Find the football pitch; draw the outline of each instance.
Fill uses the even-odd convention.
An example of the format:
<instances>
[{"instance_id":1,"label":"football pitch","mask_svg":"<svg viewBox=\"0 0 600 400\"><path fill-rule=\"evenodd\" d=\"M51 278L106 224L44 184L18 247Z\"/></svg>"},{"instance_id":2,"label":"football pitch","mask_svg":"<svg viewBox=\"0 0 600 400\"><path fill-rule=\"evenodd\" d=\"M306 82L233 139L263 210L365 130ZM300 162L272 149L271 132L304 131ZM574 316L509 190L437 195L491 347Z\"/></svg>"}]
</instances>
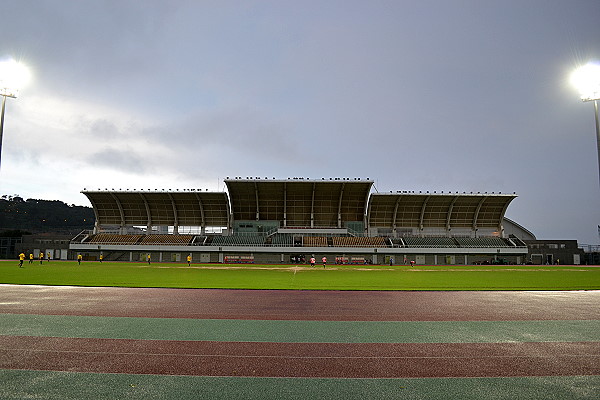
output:
<instances>
[{"instance_id":1,"label":"football pitch","mask_svg":"<svg viewBox=\"0 0 600 400\"><path fill-rule=\"evenodd\" d=\"M162 263L118 262L88 262L60 261L25 263L22 269L18 267L18 261L0 261L0 283L7 284L115 287L251 289L310 290L453 290L461 291L490 290L600 290L600 268L593 266L480 265L394 266L360 266L334 265L323 268L322 264L312 268L307 265L209 264L192 264Z\"/></svg>"}]
</instances>

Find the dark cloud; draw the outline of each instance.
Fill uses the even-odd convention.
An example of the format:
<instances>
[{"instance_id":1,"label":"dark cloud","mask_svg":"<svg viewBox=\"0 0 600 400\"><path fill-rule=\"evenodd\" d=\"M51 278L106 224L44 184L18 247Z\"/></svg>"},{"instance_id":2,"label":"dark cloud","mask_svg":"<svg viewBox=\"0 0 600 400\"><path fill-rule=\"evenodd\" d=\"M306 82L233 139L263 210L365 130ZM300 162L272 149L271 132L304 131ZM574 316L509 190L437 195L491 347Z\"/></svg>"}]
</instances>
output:
<instances>
[{"instance_id":1,"label":"dark cloud","mask_svg":"<svg viewBox=\"0 0 600 400\"><path fill-rule=\"evenodd\" d=\"M108 139L113 139L118 137L123 134L112 121L105 119L100 119L92 122L90 128L90 134L97 138Z\"/></svg>"},{"instance_id":2,"label":"dark cloud","mask_svg":"<svg viewBox=\"0 0 600 400\"><path fill-rule=\"evenodd\" d=\"M121 149L108 147L98 151L91 150L90 155L85 155L85 158L89 164L102 168L106 168L110 170L122 171L138 175L149 174L156 173L156 169L152 167L152 162L142 154L138 154L133 150L129 148Z\"/></svg>"},{"instance_id":3,"label":"dark cloud","mask_svg":"<svg viewBox=\"0 0 600 400\"><path fill-rule=\"evenodd\" d=\"M284 163L291 157L299 157L299 148L302 144L302 138L294 136L293 129L283 122L269 119L265 117L261 118L258 111L244 110L239 109L192 116L170 124L146 129L143 134L155 142L168 148L187 149L205 158L212 159L226 158L230 160L237 160L241 163L251 162L255 159L262 159L266 158Z\"/></svg>"}]
</instances>

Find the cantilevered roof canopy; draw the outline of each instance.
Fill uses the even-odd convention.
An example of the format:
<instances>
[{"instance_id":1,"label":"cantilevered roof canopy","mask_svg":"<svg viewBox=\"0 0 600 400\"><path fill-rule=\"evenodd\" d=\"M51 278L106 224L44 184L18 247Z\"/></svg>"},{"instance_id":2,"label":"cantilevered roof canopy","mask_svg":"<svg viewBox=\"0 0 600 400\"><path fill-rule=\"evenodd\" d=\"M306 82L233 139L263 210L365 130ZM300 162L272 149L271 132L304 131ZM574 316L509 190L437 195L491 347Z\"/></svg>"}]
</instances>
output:
<instances>
[{"instance_id":1,"label":"cantilevered roof canopy","mask_svg":"<svg viewBox=\"0 0 600 400\"><path fill-rule=\"evenodd\" d=\"M285 180L225 179L229 194L222 192L180 191L82 191L89 199L95 212L97 226L107 225L124 227L131 226L172 226L231 227L232 221L278 221L280 227L323 228L343 228L347 222L363 222L365 227L397 229L404 228L417 228L421 230L430 228L450 230L459 228L477 230L482 228L500 230L507 207L517 195L496 193L458 194L400 192L369 194L374 181L354 179L313 180L297 178Z\"/></svg>"},{"instance_id":2,"label":"cantilevered roof canopy","mask_svg":"<svg viewBox=\"0 0 600 400\"><path fill-rule=\"evenodd\" d=\"M296 179L274 180L231 179L225 180L231 200L233 219L241 221L246 220L270 220L279 221L281 227L343 227L345 222L356 221L364 222L368 198L373 181L341 179L329 180Z\"/></svg>"},{"instance_id":3,"label":"cantilevered roof canopy","mask_svg":"<svg viewBox=\"0 0 600 400\"><path fill-rule=\"evenodd\" d=\"M212 227L229 227L229 204L227 194L223 192L211 192L189 191L180 192L146 191L81 191L89 199L93 207L96 217L97 225L140 226L189 226Z\"/></svg>"},{"instance_id":4,"label":"cantilevered roof canopy","mask_svg":"<svg viewBox=\"0 0 600 400\"><path fill-rule=\"evenodd\" d=\"M493 228L500 229L504 215L509 204L518 195L514 194L466 194L408 193L372 194L369 200L369 226L395 229L404 227L435 228L443 228L447 230L454 228L469 228L473 229L486 228Z\"/></svg>"}]
</instances>

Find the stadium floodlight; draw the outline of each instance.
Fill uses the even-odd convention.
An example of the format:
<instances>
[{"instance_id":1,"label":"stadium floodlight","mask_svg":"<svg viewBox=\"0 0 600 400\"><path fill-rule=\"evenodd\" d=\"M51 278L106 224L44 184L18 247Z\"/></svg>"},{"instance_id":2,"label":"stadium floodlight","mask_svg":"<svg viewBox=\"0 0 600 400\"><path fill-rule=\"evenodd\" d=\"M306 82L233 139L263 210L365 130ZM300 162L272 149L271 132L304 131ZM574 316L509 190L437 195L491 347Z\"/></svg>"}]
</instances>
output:
<instances>
[{"instance_id":1,"label":"stadium floodlight","mask_svg":"<svg viewBox=\"0 0 600 400\"><path fill-rule=\"evenodd\" d=\"M2 142L4 121L6 97L16 98L20 89L29 82L30 76L28 68L14 60L7 60L9 61L0 62L0 96L2 96L2 102L0 114L0 161L1 159Z\"/></svg>"},{"instance_id":2,"label":"stadium floodlight","mask_svg":"<svg viewBox=\"0 0 600 400\"><path fill-rule=\"evenodd\" d=\"M594 101L600 99L600 63L589 63L576 69L571 76L571 82L575 88L579 91L582 101Z\"/></svg>"},{"instance_id":3,"label":"stadium floodlight","mask_svg":"<svg viewBox=\"0 0 600 400\"><path fill-rule=\"evenodd\" d=\"M588 102L593 101L595 114L595 120L598 158L599 178L600 180L600 126L598 110L598 100L600 100L600 63L589 63L575 70L571 76L571 82L579 92L583 102Z\"/></svg>"}]
</instances>

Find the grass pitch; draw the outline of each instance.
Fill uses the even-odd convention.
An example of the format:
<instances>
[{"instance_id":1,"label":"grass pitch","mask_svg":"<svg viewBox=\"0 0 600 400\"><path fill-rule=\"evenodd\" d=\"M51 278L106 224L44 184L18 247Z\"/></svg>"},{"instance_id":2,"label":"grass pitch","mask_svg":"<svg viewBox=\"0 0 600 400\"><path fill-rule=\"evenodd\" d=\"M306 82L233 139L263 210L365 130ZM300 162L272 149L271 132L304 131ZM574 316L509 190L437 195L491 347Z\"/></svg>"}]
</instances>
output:
<instances>
[{"instance_id":1,"label":"grass pitch","mask_svg":"<svg viewBox=\"0 0 600 400\"><path fill-rule=\"evenodd\" d=\"M74 261L57 261L28 264L26 260L23 268L18 268L18 261L0 261L0 283L9 284L59 285L70 286L158 287L181 288L269 289L314 290L596 290L600 289L600 268L587 266L491 266L394 266L332 266L325 269L321 266L257 265L192 264L158 263L150 264L131 262L82 262L80 266Z\"/></svg>"}]
</instances>

